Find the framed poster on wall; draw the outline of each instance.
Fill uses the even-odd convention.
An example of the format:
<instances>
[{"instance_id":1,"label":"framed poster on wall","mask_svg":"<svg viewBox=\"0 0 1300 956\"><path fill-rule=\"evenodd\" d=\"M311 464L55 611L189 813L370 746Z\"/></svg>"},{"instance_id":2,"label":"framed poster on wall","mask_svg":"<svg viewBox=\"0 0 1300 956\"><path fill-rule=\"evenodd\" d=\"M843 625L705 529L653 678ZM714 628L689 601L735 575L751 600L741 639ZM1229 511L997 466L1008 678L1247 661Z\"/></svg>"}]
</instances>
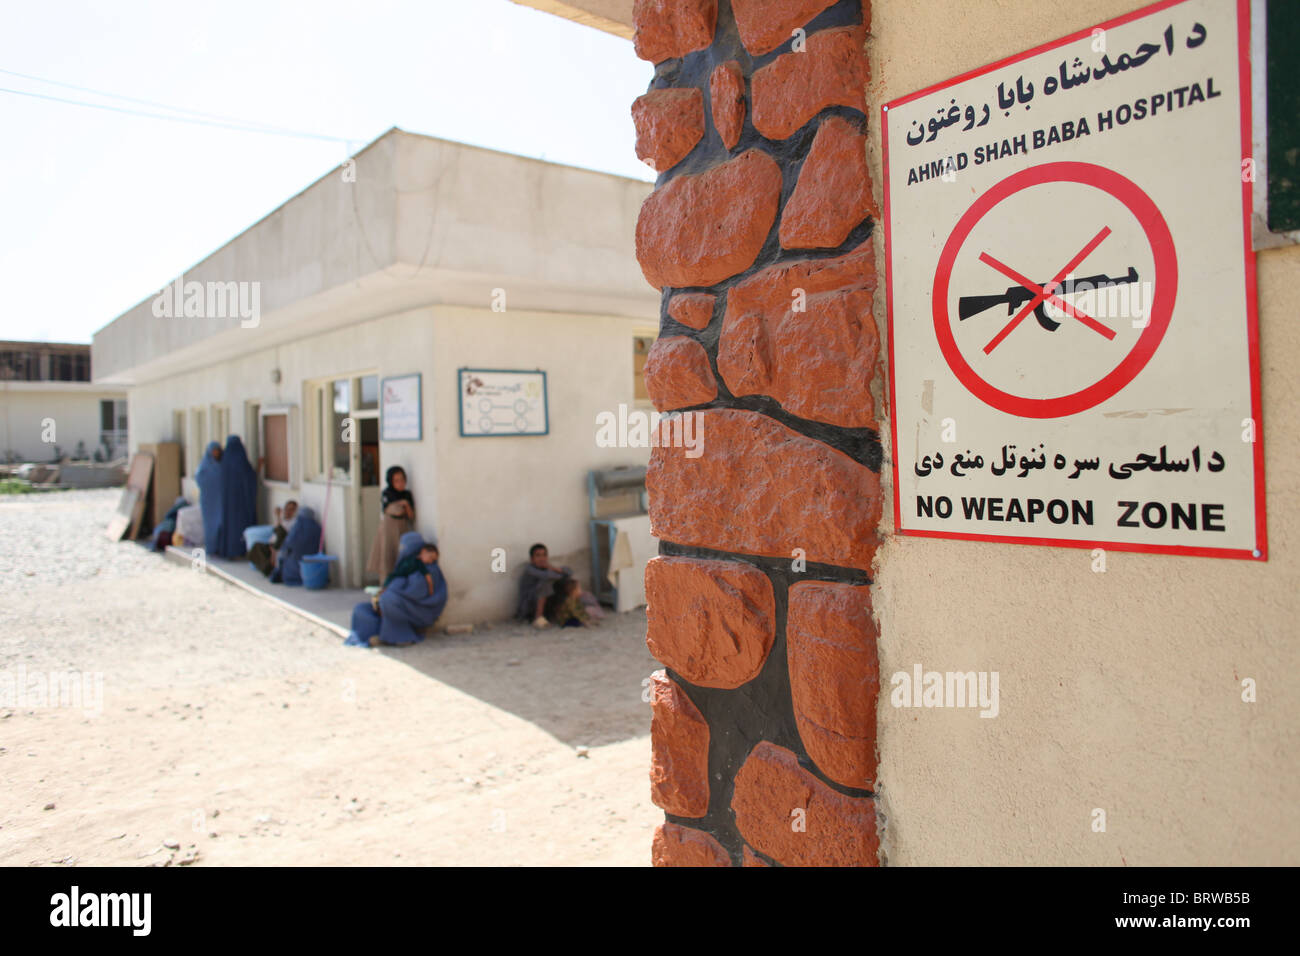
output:
<instances>
[{"instance_id":1,"label":"framed poster on wall","mask_svg":"<svg viewBox=\"0 0 1300 956\"><path fill-rule=\"evenodd\" d=\"M540 370L533 371L461 368L458 372L458 407L461 437L544 435L549 434L546 373Z\"/></svg>"},{"instance_id":2,"label":"framed poster on wall","mask_svg":"<svg viewBox=\"0 0 1300 956\"><path fill-rule=\"evenodd\" d=\"M418 441L422 439L422 397L420 372L407 375L385 378L381 382L381 441Z\"/></svg>"}]
</instances>

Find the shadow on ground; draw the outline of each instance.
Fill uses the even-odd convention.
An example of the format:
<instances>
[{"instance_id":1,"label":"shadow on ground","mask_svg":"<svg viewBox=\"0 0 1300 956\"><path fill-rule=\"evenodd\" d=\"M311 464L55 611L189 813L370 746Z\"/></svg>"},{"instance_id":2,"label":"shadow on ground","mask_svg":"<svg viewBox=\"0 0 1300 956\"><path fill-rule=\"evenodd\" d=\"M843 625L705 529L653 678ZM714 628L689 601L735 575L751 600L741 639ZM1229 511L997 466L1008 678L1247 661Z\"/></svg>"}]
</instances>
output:
<instances>
[{"instance_id":1,"label":"shadow on ground","mask_svg":"<svg viewBox=\"0 0 1300 956\"><path fill-rule=\"evenodd\" d=\"M510 622L478 627L470 635L447 635L437 631L414 647L355 648L357 654L381 653L461 691L534 724L569 746L599 746L649 734L649 704L642 700L643 681L660 666L645 647L646 619L644 607L618 615L610 610L597 627L536 630L528 623ZM362 591L331 588L319 591L271 584L245 561L213 561L209 567L239 581L244 586L306 612L336 628L347 631L354 603L368 599Z\"/></svg>"},{"instance_id":2,"label":"shadow on ground","mask_svg":"<svg viewBox=\"0 0 1300 956\"><path fill-rule=\"evenodd\" d=\"M620 614L609 613L597 628L537 631L527 624L506 623L465 635L436 634L411 648L356 649L357 653L382 653L432 678L532 723L570 746L599 746L649 734L650 705L642 699L642 681L660 666L647 651L644 608Z\"/></svg>"}]
</instances>

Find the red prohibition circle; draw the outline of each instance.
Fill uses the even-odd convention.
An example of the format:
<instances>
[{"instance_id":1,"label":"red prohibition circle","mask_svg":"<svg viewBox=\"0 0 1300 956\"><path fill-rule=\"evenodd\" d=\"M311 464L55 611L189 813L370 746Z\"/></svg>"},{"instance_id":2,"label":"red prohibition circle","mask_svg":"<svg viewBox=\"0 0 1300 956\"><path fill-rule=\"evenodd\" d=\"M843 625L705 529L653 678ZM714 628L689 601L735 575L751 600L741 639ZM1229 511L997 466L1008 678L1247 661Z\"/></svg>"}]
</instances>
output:
<instances>
[{"instance_id":1,"label":"red prohibition circle","mask_svg":"<svg viewBox=\"0 0 1300 956\"><path fill-rule=\"evenodd\" d=\"M933 320L939 346L953 373L972 394L995 409L1024 418L1056 418L1087 410L1110 398L1132 381L1150 360L1169 326L1177 288L1177 259L1172 237L1164 218L1152 200L1132 181L1110 169L1082 162L1054 162L1026 169L1005 178L980 196L956 225L940 256L933 286ZM979 376L962 355L953 337L948 306L949 285L955 258L975 225L992 209L1014 193L1033 186L1056 182L1078 183L1100 189L1120 201L1137 218L1151 246L1154 256L1156 293L1146 327L1123 360L1099 381L1074 393L1054 398L1037 399L1014 395L994 387Z\"/></svg>"}]
</instances>

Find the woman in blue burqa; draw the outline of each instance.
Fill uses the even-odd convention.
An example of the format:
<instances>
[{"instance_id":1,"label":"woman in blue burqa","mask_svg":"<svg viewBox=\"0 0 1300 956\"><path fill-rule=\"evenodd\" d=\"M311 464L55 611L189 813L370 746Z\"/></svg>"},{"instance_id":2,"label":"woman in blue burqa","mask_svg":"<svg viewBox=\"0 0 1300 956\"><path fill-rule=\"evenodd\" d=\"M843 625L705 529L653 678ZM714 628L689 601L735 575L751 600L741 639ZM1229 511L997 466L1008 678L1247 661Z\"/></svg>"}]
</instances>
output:
<instances>
[{"instance_id":1,"label":"woman in blue burqa","mask_svg":"<svg viewBox=\"0 0 1300 956\"><path fill-rule=\"evenodd\" d=\"M301 573L301 559L306 555L316 554L320 550L322 530L312 508L302 505L298 510L295 522L285 539L278 553L276 565L272 572L270 580L274 583L283 583L289 585L301 585L303 581Z\"/></svg>"},{"instance_id":2,"label":"woman in blue burqa","mask_svg":"<svg viewBox=\"0 0 1300 956\"><path fill-rule=\"evenodd\" d=\"M237 435L230 435L220 459L222 508L216 543L209 542L206 546L209 554L230 559L242 557L246 551L243 533L245 529L257 523L256 510L258 477L250 463L241 440Z\"/></svg>"},{"instance_id":3,"label":"woman in blue burqa","mask_svg":"<svg viewBox=\"0 0 1300 956\"><path fill-rule=\"evenodd\" d=\"M387 578L380 593L369 602L358 603L352 612L351 631L345 644L364 646L413 644L423 639L422 631L432 626L441 614L447 601L447 585L438 564L439 551L434 543L425 542L419 532L408 532L400 538L397 564Z\"/></svg>"},{"instance_id":4,"label":"woman in blue burqa","mask_svg":"<svg viewBox=\"0 0 1300 956\"><path fill-rule=\"evenodd\" d=\"M213 441L208 444L203 458L194 475L195 481L199 488L199 502L203 525L204 539L201 545L209 552L214 551L217 545L222 517L223 498L222 494L221 469L222 450L219 442Z\"/></svg>"}]
</instances>

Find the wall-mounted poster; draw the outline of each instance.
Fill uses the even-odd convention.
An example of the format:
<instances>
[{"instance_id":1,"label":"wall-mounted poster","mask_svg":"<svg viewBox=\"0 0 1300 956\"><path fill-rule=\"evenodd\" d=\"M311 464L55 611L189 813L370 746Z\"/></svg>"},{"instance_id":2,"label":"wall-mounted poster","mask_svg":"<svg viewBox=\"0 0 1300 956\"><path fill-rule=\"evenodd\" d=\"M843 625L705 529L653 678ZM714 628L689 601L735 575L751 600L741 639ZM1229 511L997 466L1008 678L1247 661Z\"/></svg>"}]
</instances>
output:
<instances>
[{"instance_id":1,"label":"wall-mounted poster","mask_svg":"<svg viewBox=\"0 0 1300 956\"><path fill-rule=\"evenodd\" d=\"M525 371L461 368L459 372L459 400L460 434L466 437L514 435L546 435L549 430L546 379L545 371Z\"/></svg>"},{"instance_id":2,"label":"wall-mounted poster","mask_svg":"<svg viewBox=\"0 0 1300 956\"><path fill-rule=\"evenodd\" d=\"M381 440L386 441L418 441L422 439L422 423L421 378L419 372L413 374L383 379L381 387Z\"/></svg>"}]
</instances>

